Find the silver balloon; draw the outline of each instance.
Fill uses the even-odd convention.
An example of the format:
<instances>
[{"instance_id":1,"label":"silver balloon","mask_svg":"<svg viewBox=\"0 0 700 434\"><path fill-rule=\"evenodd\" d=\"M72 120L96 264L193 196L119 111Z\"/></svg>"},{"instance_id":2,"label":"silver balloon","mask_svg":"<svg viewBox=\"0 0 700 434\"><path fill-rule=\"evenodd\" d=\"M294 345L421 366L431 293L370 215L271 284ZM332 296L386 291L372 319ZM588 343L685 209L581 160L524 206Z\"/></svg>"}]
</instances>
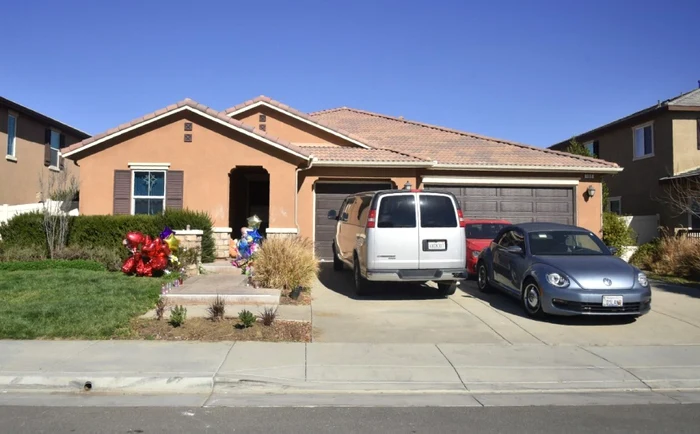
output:
<instances>
[{"instance_id":1,"label":"silver balloon","mask_svg":"<svg viewBox=\"0 0 700 434\"><path fill-rule=\"evenodd\" d=\"M247 219L247 224L250 229L259 229L262 221L257 215L253 215Z\"/></svg>"}]
</instances>

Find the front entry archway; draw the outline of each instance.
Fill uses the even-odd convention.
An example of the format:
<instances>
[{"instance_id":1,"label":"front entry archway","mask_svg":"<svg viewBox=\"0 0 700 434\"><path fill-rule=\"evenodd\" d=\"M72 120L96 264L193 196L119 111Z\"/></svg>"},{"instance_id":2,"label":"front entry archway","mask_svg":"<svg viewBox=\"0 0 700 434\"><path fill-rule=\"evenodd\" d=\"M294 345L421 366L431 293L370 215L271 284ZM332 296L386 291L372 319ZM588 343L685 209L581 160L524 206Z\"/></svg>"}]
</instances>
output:
<instances>
[{"instance_id":1,"label":"front entry archway","mask_svg":"<svg viewBox=\"0 0 700 434\"><path fill-rule=\"evenodd\" d=\"M232 237L237 239L240 235L240 228L247 225L247 218L255 214L262 220L260 232L264 237L266 229L269 225L270 183L269 173L261 166L237 166L229 173L229 224L233 232Z\"/></svg>"}]
</instances>

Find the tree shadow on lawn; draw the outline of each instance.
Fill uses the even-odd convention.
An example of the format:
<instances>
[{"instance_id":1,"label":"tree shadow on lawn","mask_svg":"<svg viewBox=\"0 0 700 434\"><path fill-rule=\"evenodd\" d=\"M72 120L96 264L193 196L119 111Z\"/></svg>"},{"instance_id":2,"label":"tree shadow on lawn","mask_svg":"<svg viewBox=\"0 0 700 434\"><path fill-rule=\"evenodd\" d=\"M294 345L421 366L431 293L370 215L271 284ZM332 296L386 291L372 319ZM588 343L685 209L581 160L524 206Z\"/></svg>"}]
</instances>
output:
<instances>
[{"instance_id":1,"label":"tree shadow on lawn","mask_svg":"<svg viewBox=\"0 0 700 434\"><path fill-rule=\"evenodd\" d=\"M332 291L354 300L374 301L427 300L445 298L439 296L436 289L425 284L409 283L379 282L374 282L370 284L370 295L364 296L357 296L355 291L352 271L347 269L339 272L334 271L331 263L321 263L318 278L322 285Z\"/></svg>"},{"instance_id":2,"label":"tree shadow on lawn","mask_svg":"<svg viewBox=\"0 0 700 434\"><path fill-rule=\"evenodd\" d=\"M542 320L529 318L524 312L519 300L497 290L487 293L483 293L479 291L475 281L469 280L464 282L460 287L462 293L457 292L461 297L476 299L487 303L493 308L500 311L523 318L529 321L547 323L565 326L610 326L630 324L636 321L635 317L629 316L588 316L584 315L576 316L548 316Z\"/></svg>"}]
</instances>

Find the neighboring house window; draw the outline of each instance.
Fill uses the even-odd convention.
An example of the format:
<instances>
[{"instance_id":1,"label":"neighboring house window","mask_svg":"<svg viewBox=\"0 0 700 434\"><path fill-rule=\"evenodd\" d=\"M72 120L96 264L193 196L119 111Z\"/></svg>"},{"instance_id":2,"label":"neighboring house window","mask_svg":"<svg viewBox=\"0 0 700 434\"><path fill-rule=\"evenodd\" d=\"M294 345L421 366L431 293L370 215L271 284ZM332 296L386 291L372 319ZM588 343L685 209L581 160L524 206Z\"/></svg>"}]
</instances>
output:
<instances>
[{"instance_id":1,"label":"neighboring house window","mask_svg":"<svg viewBox=\"0 0 700 434\"><path fill-rule=\"evenodd\" d=\"M654 155L653 130L653 124L647 124L638 126L633 128L634 152L634 159L638 159L648 157Z\"/></svg>"},{"instance_id":2,"label":"neighboring house window","mask_svg":"<svg viewBox=\"0 0 700 434\"><path fill-rule=\"evenodd\" d=\"M60 139L61 133L56 131L51 130L50 141L51 152L50 159L50 166L57 168L59 167L60 147Z\"/></svg>"},{"instance_id":3,"label":"neighboring house window","mask_svg":"<svg viewBox=\"0 0 700 434\"><path fill-rule=\"evenodd\" d=\"M700 215L700 204L693 200L691 203L690 209L688 213L689 219L689 227L693 229L700 229L700 217L697 215Z\"/></svg>"},{"instance_id":4,"label":"neighboring house window","mask_svg":"<svg viewBox=\"0 0 700 434\"><path fill-rule=\"evenodd\" d=\"M16 157L16 140L17 120L17 116L9 113L8 117L8 121L7 136L8 134L7 143L7 156Z\"/></svg>"},{"instance_id":5,"label":"neighboring house window","mask_svg":"<svg viewBox=\"0 0 700 434\"><path fill-rule=\"evenodd\" d=\"M584 144L584 146L587 150L590 155L597 158L599 157L599 143L596 139L595 141L591 141Z\"/></svg>"},{"instance_id":6,"label":"neighboring house window","mask_svg":"<svg viewBox=\"0 0 700 434\"><path fill-rule=\"evenodd\" d=\"M608 211L620 215L622 214L621 203L621 197L612 197L608 199Z\"/></svg>"},{"instance_id":7,"label":"neighboring house window","mask_svg":"<svg viewBox=\"0 0 700 434\"><path fill-rule=\"evenodd\" d=\"M165 207L165 171L133 171L133 184L132 206L133 214L147 214L152 215L162 213Z\"/></svg>"}]
</instances>

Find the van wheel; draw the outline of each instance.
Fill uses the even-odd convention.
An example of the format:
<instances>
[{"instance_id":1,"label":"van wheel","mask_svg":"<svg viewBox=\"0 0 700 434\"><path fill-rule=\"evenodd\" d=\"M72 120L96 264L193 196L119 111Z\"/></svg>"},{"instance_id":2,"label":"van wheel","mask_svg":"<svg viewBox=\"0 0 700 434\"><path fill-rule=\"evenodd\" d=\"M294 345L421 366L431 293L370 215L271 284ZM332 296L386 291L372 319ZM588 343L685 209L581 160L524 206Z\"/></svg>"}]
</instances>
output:
<instances>
[{"instance_id":1,"label":"van wheel","mask_svg":"<svg viewBox=\"0 0 700 434\"><path fill-rule=\"evenodd\" d=\"M333 245L333 270L336 271L343 271L344 267L343 263L338 257L335 245Z\"/></svg>"},{"instance_id":2,"label":"van wheel","mask_svg":"<svg viewBox=\"0 0 700 434\"><path fill-rule=\"evenodd\" d=\"M477 285L480 292L486 293L491 292L492 288L488 278L488 271L486 266L483 262L479 262L477 268Z\"/></svg>"},{"instance_id":3,"label":"van wheel","mask_svg":"<svg viewBox=\"0 0 700 434\"><path fill-rule=\"evenodd\" d=\"M456 291L457 286L455 282L439 282L437 283L438 289L438 294L442 297L447 297L454 294Z\"/></svg>"},{"instance_id":4,"label":"van wheel","mask_svg":"<svg viewBox=\"0 0 700 434\"><path fill-rule=\"evenodd\" d=\"M364 296L369 295L369 283L361 274L358 256L354 256L353 267L354 280L355 292L357 296Z\"/></svg>"}]
</instances>

